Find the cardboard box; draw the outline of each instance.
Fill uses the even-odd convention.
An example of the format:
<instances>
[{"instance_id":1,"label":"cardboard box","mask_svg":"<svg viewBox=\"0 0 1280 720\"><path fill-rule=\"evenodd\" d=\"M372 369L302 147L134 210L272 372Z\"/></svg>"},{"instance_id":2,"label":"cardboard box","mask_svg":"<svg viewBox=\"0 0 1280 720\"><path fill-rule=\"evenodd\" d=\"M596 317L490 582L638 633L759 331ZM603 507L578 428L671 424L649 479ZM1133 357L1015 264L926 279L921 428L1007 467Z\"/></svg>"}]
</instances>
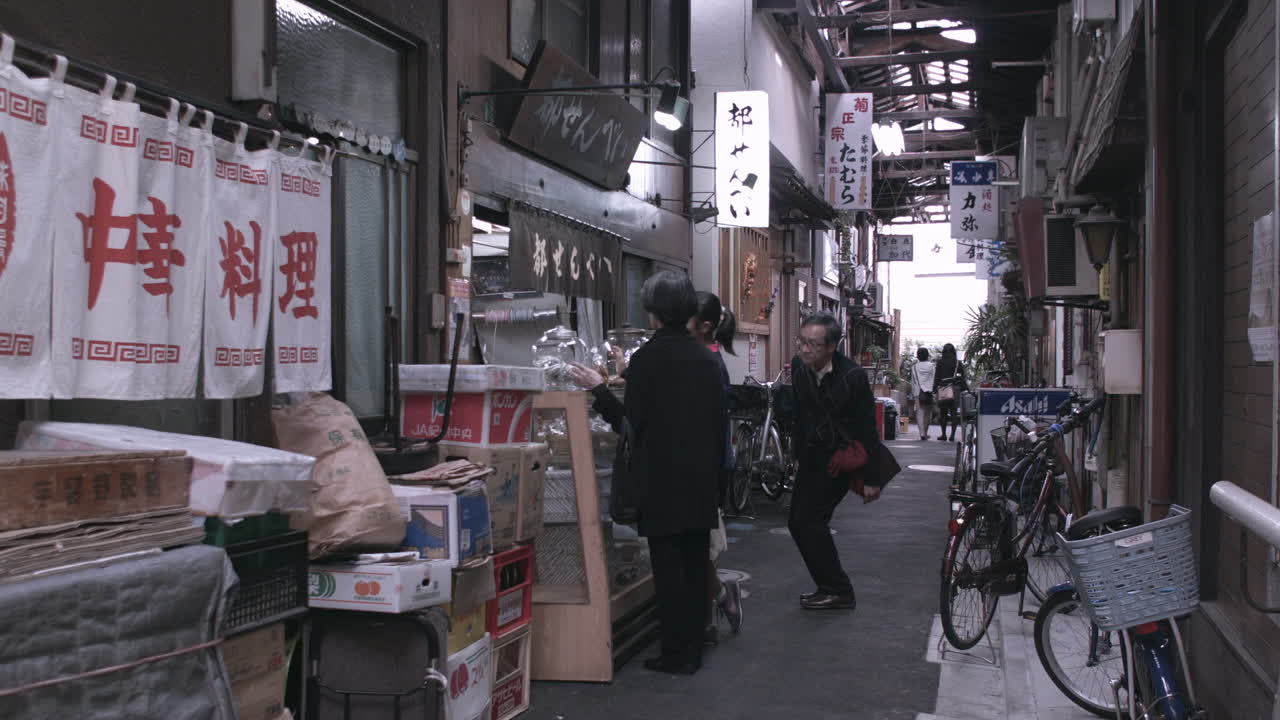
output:
<instances>
[{"instance_id":1,"label":"cardboard box","mask_svg":"<svg viewBox=\"0 0 1280 720\"><path fill-rule=\"evenodd\" d=\"M222 641L221 650L239 720L277 720L285 711L284 705L287 665L285 661L285 629L283 623L276 623L252 632L230 637Z\"/></svg>"},{"instance_id":2,"label":"cardboard box","mask_svg":"<svg viewBox=\"0 0 1280 720\"><path fill-rule=\"evenodd\" d=\"M486 616L489 601L497 597L492 556L471 567L455 569L452 573L452 588L451 601L445 610L450 619L450 629L447 652L451 654L459 652L481 640L486 632Z\"/></svg>"},{"instance_id":3,"label":"cardboard box","mask_svg":"<svg viewBox=\"0 0 1280 720\"><path fill-rule=\"evenodd\" d=\"M516 540L522 542L534 540L542 534L544 523L543 511L544 505L546 472L550 456L549 446L545 443L524 445L521 459Z\"/></svg>"},{"instance_id":4,"label":"cardboard box","mask_svg":"<svg viewBox=\"0 0 1280 720\"><path fill-rule=\"evenodd\" d=\"M492 694L491 639L487 633L482 639L460 652L449 656L447 671L449 682L446 717L456 720L476 720L488 715Z\"/></svg>"},{"instance_id":5,"label":"cardboard box","mask_svg":"<svg viewBox=\"0 0 1280 720\"><path fill-rule=\"evenodd\" d=\"M522 463L524 446L484 446L442 443L439 447L440 457L447 459L462 458L493 469L493 473L484 479L487 490L493 551L497 552L511 547L517 542Z\"/></svg>"},{"instance_id":6,"label":"cardboard box","mask_svg":"<svg viewBox=\"0 0 1280 720\"><path fill-rule=\"evenodd\" d=\"M492 720L508 720L526 711L530 705L531 653L531 628L527 627L500 637L494 642L492 675L494 686L492 700Z\"/></svg>"},{"instance_id":7,"label":"cardboard box","mask_svg":"<svg viewBox=\"0 0 1280 720\"><path fill-rule=\"evenodd\" d=\"M465 566L492 553L492 534L485 480L476 480L454 489L423 486L392 485L392 491L399 500L408 525L402 549L417 551L423 559L448 560L454 566Z\"/></svg>"},{"instance_id":8,"label":"cardboard box","mask_svg":"<svg viewBox=\"0 0 1280 720\"><path fill-rule=\"evenodd\" d=\"M134 452L164 450L184 451L194 459L189 488L189 507L195 515L237 518L266 514L271 511L290 512L306 511L311 507L312 493L311 475L316 461L312 457L252 444L201 436L165 432L130 426L72 422L24 421L19 427L16 448L24 450L120 450Z\"/></svg>"},{"instance_id":9,"label":"cardboard box","mask_svg":"<svg viewBox=\"0 0 1280 720\"><path fill-rule=\"evenodd\" d=\"M449 427L444 438L446 442L486 445L527 443L530 439L534 392L514 390L495 390L478 393L455 393L449 419ZM402 394L402 435L411 438L434 438L442 429L445 413L445 392Z\"/></svg>"},{"instance_id":10,"label":"cardboard box","mask_svg":"<svg viewBox=\"0 0 1280 720\"><path fill-rule=\"evenodd\" d=\"M193 459L179 450L143 451L102 451L17 450L0 452L0 532L131 514L161 509L188 506Z\"/></svg>"},{"instance_id":11,"label":"cardboard box","mask_svg":"<svg viewBox=\"0 0 1280 720\"><path fill-rule=\"evenodd\" d=\"M408 562L373 563L360 565L336 563L310 565L308 606L318 608L355 610L369 612L400 613L445 604L451 601L452 583L449 561L416 560Z\"/></svg>"}]
</instances>

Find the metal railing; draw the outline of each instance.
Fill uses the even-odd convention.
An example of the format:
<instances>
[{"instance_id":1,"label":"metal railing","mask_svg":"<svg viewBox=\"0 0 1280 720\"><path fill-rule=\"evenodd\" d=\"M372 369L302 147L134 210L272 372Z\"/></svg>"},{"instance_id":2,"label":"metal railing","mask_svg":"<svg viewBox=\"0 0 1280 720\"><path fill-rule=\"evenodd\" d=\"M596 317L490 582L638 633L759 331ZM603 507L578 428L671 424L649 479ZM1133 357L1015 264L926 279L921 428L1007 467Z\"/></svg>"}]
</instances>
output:
<instances>
[{"instance_id":1,"label":"metal railing","mask_svg":"<svg viewBox=\"0 0 1280 720\"><path fill-rule=\"evenodd\" d=\"M1267 607L1256 600L1248 587L1248 540L1247 533L1252 532L1275 548L1280 549L1280 509L1268 502L1228 481L1219 481L1212 486L1210 494L1211 502L1241 525L1241 545L1240 582L1242 591L1248 603L1256 610L1267 613L1280 613L1280 607Z\"/></svg>"}]
</instances>

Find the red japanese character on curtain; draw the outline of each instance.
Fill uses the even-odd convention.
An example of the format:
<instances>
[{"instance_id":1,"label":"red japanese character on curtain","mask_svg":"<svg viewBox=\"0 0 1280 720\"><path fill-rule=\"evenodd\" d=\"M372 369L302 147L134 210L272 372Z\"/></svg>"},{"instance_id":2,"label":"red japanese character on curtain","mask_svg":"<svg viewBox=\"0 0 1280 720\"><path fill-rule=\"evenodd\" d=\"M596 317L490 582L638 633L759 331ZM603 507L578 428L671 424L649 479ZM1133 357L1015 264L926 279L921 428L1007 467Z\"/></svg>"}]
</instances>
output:
<instances>
[{"instance_id":1,"label":"red japanese character on curtain","mask_svg":"<svg viewBox=\"0 0 1280 720\"><path fill-rule=\"evenodd\" d=\"M139 215L114 215L115 189L98 177L92 183L94 194L94 206L92 215L75 213L82 226L84 261L90 265L88 285L88 308L92 310L96 305L104 279L107 263L115 263L144 266L144 275L158 282L143 283L143 287L150 295L171 297L174 289L170 281L171 267L185 265L185 256L173 246L175 238L172 228L181 227L180 218L167 212L165 204L156 198L148 197L153 212ZM125 230L128 238L122 247L111 247L110 236L112 230ZM150 231L142 234L147 247L139 251L137 244L137 224L140 220Z\"/></svg>"},{"instance_id":2,"label":"red japanese character on curtain","mask_svg":"<svg viewBox=\"0 0 1280 720\"><path fill-rule=\"evenodd\" d=\"M219 265L224 275L224 279L220 297L228 298L230 317L236 319L237 299L252 295L252 317L255 327L258 314L258 308L262 285L260 276L259 263L261 252L261 226L256 222L251 220L249 224L253 238L252 247L247 244L243 232L234 227L231 222L224 222L225 236L219 239L222 259Z\"/></svg>"},{"instance_id":3,"label":"red japanese character on curtain","mask_svg":"<svg viewBox=\"0 0 1280 720\"><path fill-rule=\"evenodd\" d=\"M279 297L279 305L281 312L285 312L296 297L303 303L291 310L295 318L307 317L319 318L319 309L312 304L315 292L314 286L317 262L317 238L314 232L295 232L281 236L281 242L287 252L287 261L278 268L285 275L286 287L285 292Z\"/></svg>"}]
</instances>

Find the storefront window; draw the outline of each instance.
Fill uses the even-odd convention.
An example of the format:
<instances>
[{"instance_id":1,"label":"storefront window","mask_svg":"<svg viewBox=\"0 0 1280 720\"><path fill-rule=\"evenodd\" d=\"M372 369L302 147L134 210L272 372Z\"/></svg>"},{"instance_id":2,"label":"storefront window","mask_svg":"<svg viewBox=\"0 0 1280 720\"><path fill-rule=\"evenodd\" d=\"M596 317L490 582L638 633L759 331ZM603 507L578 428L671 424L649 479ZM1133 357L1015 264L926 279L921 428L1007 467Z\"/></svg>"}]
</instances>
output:
<instances>
[{"instance_id":1,"label":"storefront window","mask_svg":"<svg viewBox=\"0 0 1280 720\"><path fill-rule=\"evenodd\" d=\"M404 54L335 18L296 0L277 0L278 83L280 103L284 106L294 105L300 111L318 112L334 120L347 121L368 133L387 136L394 141L404 136Z\"/></svg>"}]
</instances>

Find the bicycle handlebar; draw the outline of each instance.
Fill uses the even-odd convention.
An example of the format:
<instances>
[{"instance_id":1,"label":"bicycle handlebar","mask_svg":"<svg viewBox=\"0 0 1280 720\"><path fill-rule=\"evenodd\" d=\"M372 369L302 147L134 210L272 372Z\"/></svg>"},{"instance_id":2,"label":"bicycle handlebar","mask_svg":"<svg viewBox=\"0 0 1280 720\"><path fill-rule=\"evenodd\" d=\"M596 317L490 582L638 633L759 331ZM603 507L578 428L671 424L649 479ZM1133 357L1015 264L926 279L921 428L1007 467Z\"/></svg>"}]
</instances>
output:
<instances>
[{"instance_id":1,"label":"bicycle handlebar","mask_svg":"<svg viewBox=\"0 0 1280 720\"><path fill-rule=\"evenodd\" d=\"M1064 421L1052 424L1037 441L1013 466L1013 474L1021 476L1035 459L1047 451L1056 440L1070 433L1081 426L1089 416L1099 411L1106 403L1106 395L1099 395L1080 408L1071 411Z\"/></svg>"}]
</instances>

